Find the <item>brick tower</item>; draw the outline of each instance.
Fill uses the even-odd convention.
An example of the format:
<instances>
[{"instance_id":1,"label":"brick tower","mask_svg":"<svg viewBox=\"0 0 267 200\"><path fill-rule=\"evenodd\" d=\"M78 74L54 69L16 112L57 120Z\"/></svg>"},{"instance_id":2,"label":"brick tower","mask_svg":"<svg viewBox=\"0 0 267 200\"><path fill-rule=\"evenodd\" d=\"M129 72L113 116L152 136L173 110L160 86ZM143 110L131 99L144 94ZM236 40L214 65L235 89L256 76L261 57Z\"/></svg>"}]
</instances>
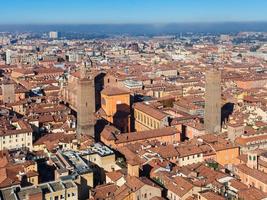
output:
<instances>
[{"instance_id":1,"label":"brick tower","mask_svg":"<svg viewBox=\"0 0 267 200\"><path fill-rule=\"evenodd\" d=\"M9 81L7 80L3 82L2 85L2 91L3 99L3 103L11 103L15 102L16 97L15 96L15 85Z\"/></svg>"},{"instance_id":2,"label":"brick tower","mask_svg":"<svg viewBox=\"0 0 267 200\"><path fill-rule=\"evenodd\" d=\"M206 74L205 99L205 110L204 121L205 129L207 133L220 133L221 129L221 73L218 69L213 68L207 71L206 70Z\"/></svg>"},{"instance_id":3,"label":"brick tower","mask_svg":"<svg viewBox=\"0 0 267 200\"><path fill-rule=\"evenodd\" d=\"M78 81L77 94L77 137L79 141L80 139L82 134L86 134L91 136L94 137L95 131L94 129L95 121L94 115L95 111L95 88L94 77L88 74L88 70L85 63L80 66L80 76Z\"/></svg>"}]
</instances>

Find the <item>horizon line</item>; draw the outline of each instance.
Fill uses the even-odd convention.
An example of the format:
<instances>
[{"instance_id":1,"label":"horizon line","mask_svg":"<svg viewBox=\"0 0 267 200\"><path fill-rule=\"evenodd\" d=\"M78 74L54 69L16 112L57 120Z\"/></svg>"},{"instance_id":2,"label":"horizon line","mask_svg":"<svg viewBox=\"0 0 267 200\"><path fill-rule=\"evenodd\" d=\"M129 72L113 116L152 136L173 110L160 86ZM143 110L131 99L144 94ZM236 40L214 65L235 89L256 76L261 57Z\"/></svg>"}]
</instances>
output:
<instances>
[{"instance_id":1,"label":"horizon line","mask_svg":"<svg viewBox=\"0 0 267 200\"><path fill-rule=\"evenodd\" d=\"M127 22L115 23L110 23L106 22L100 23L102 22L96 23L63 23L58 22L54 23L0 23L0 26L12 26L39 25L162 25L181 24L185 25L188 24L218 24L237 23L267 23L267 20L253 20L251 21L209 21L211 22L205 21L201 21L183 22L141 22L131 22L125 23Z\"/></svg>"}]
</instances>

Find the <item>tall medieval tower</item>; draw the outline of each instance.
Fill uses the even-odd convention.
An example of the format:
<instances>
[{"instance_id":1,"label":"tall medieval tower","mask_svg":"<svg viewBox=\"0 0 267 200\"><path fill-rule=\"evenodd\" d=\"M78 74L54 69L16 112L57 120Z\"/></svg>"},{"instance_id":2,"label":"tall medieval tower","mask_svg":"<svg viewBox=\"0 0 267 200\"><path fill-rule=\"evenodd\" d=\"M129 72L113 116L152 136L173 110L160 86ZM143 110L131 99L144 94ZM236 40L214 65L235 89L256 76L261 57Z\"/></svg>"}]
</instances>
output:
<instances>
[{"instance_id":1,"label":"tall medieval tower","mask_svg":"<svg viewBox=\"0 0 267 200\"><path fill-rule=\"evenodd\" d=\"M16 97L15 96L15 85L8 80L5 80L2 84L2 91L3 99L3 103L11 103L15 102Z\"/></svg>"},{"instance_id":2,"label":"tall medieval tower","mask_svg":"<svg viewBox=\"0 0 267 200\"><path fill-rule=\"evenodd\" d=\"M90 135L90 136L94 137L95 133L94 127L95 123L94 112L95 114L95 88L94 77L93 75L89 76L87 68L85 63L80 66L80 76L78 81L77 90L77 105L76 103L77 111L77 137L79 141L80 139L82 134Z\"/></svg>"},{"instance_id":3,"label":"tall medieval tower","mask_svg":"<svg viewBox=\"0 0 267 200\"><path fill-rule=\"evenodd\" d=\"M206 75L205 98L205 110L204 121L205 129L207 133L220 133L221 129L221 72L218 70L214 68L210 70L206 71Z\"/></svg>"}]
</instances>

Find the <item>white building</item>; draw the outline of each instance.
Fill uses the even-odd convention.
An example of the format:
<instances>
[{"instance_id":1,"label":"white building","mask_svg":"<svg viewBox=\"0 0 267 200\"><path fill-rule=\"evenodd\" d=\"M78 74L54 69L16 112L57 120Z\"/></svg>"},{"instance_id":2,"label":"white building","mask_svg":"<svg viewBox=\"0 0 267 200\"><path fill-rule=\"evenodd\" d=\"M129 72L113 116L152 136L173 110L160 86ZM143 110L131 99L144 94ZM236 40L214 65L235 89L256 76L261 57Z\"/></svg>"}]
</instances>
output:
<instances>
[{"instance_id":1,"label":"white building","mask_svg":"<svg viewBox=\"0 0 267 200\"><path fill-rule=\"evenodd\" d=\"M12 122L11 125L16 128L14 129L9 129L1 130L0 135L0 150L9 149L16 149L24 147L29 148L29 150L32 150L32 131L31 127L27 122L23 121L15 121L17 122Z\"/></svg>"},{"instance_id":2,"label":"white building","mask_svg":"<svg viewBox=\"0 0 267 200\"><path fill-rule=\"evenodd\" d=\"M8 49L6 52L6 64L9 64L7 65L11 64L11 57L13 53L12 51Z\"/></svg>"},{"instance_id":3,"label":"white building","mask_svg":"<svg viewBox=\"0 0 267 200\"><path fill-rule=\"evenodd\" d=\"M49 34L49 38L53 39L57 39L58 37L58 32L54 31L50 31Z\"/></svg>"}]
</instances>

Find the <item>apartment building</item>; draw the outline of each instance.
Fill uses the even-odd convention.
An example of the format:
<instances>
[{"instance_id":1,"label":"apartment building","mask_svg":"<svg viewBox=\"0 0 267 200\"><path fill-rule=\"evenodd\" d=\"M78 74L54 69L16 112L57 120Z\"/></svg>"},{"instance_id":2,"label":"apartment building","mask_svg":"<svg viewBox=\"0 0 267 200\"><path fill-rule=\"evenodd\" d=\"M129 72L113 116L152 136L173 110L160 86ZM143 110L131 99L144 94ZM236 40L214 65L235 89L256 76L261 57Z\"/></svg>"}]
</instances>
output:
<instances>
[{"instance_id":1,"label":"apartment building","mask_svg":"<svg viewBox=\"0 0 267 200\"><path fill-rule=\"evenodd\" d=\"M17 186L19 187L14 187L6 188L1 190L3 200L9 200L13 199L20 200L60 200L62 199L67 200L77 200L78 198L78 188L74 181L54 181L52 182L51 182L40 184L36 186L23 187Z\"/></svg>"},{"instance_id":2,"label":"apartment building","mask_svg":"<svg viewBox=\"0 0 267 200\"><path fill-rule=\"evenodd\" d=\"M108 147L99 143L95 143L87 149L80 151L81 155L81 157L99 166L105 170L105 171L110 172L115 170L119 168L118 167L116 164L116 161L114 152Z\"/></svg>"},{"instance_id":3,"label":"apartment building","mask_svg":"<svg viewBox=\"0 0 267 200\"><path fill-rule=\"evenodd\" d=\"M2 116L1 122L0 133L0 150L9 149L27 148L31 150L32 148L32 131L31 127L28 122L27 122L23 120L10 121Z\"/></svg>"},{"instance_id":4,"label":"apartment building","mask_svg":"<svg viewBox=\"0 0 267 200\"><path fill-rule=\"evenodd\" d=\"M111 130L104 130L109 128L108 127L107 125L106 128L102 131L101 136L101 141L108 146L115 148L117 148L128 144L137 143L135 142L153 141L157 140L159 141L166 144L171 144L176 143L180 141L180 132L174 128L172 127L168 127L151 130L135 132L126 133L122 134L118 134L118 132Z\"/></svg>"}]
</instances>

